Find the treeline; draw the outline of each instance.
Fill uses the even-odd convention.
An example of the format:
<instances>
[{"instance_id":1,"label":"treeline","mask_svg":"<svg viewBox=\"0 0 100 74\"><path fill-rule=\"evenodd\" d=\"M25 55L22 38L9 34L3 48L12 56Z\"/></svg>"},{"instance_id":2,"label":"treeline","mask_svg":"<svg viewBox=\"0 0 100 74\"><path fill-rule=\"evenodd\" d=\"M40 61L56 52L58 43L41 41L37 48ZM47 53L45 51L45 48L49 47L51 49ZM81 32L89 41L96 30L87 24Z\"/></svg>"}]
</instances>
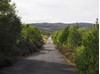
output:
<instances>
[{"instance_id":1,"label":"treeline","mask_svg":"<svg viewBox=\"0 0 100 74\"><path fill-rule=\"evenodd\" d=\"M40 32L36 27L23 24L23 26L20 20L20 16L19 18L16 14L15 8L15 4L12 4L10 0L0 0L0 68L4 66L11 65L15 60L21 56L24 56L29 55L36 51L40 51L39 50L42 46L43 42L42 37Z\"/></svg>"},{"instance_id":2,"label":"treeline","mask_svg":"<svg viewBox=\"0 0 100 74\"><path fill-rule=\"evenodd\" d=\"M69 26L67 27L63 30L58 31L54 33L52 37L54 42L55 45L56 43L57 50L58 48L60 52L73 63L75 64L78 70L78 72L77 70L78 74L98 74L99 72L99 25L98 23L96 24L95 25L90 28L92 29L84 28L78 28L77 24L73 26Z\"/></svg>"}]
</instances>

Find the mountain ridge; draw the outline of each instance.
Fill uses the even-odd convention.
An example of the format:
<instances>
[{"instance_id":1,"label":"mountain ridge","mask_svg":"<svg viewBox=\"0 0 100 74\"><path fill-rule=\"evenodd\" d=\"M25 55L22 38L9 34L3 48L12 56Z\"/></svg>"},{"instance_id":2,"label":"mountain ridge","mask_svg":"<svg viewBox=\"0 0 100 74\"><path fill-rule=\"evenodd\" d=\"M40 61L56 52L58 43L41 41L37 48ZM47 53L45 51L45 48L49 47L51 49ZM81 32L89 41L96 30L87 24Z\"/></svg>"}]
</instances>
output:
<instances>
[{"instance_id":1,"label":"mountain ridge","mask_svg":"<svg viewBox=\"0 0 100 74\"><path fill-rule=\"evenodd\" d=\"M85 27L88 28L92 28L90 27L94 25L94 23L86 23L82 22L78 23L63 23L59 22L55 23L50 23L45 22L41 23L31 23L27 25L35 26L39 28L41 32L46 33L50 33L63 29L68 26L71 26L77 24L79 28Z\"/></svg>"}]
</instances>

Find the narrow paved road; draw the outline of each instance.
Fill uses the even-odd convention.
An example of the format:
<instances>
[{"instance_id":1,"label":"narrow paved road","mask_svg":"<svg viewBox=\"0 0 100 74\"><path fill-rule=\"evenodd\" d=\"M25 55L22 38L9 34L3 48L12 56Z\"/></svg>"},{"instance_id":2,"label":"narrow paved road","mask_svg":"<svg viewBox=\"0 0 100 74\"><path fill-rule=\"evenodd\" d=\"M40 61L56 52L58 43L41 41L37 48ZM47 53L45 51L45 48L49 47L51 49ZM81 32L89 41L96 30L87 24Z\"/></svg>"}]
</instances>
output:
<instances>
[{"instance_id":1,"label":"narrow paved road","mask_svg":"<svg viewBox=\"0 0 100 74\"><path fill-rule=\"evenodd\" d=\"M44 45L44 50L41 50L40 52L33 54L33 55L26 58L24 58L20 60L13 65L14 66L7 67L1 70L0 73L1 74L76 74L74 68L66 63L63 57L58 52L54 47L51 37L49 37L46 45Z\"/></svg>"}]
</instances>

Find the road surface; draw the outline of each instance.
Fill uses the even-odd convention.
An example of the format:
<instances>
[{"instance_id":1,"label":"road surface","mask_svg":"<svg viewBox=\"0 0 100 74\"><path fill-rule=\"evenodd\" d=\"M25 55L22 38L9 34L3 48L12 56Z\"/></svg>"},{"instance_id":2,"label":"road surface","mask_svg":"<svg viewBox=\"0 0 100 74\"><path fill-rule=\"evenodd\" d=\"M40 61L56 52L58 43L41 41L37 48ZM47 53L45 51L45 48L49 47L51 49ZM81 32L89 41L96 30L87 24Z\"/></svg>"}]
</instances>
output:
<instances>
[{"instance_id":1,"label":"road surface","mask_svg":"<svg viewBox=\"0 0 100 74\"><path fill-rule=\"evenodd\" d=\"M44 50L39 51L41 52L35 53L32 55L26 58L21 59L18 61L12 66L4 68L0 71L0 74L76 74L75 71L75 69L71 66L66 63L64 59L55 48L52 41L51 37L49 37L47 41L47 44L44 45Z\"/></svg>"}]
</instances>

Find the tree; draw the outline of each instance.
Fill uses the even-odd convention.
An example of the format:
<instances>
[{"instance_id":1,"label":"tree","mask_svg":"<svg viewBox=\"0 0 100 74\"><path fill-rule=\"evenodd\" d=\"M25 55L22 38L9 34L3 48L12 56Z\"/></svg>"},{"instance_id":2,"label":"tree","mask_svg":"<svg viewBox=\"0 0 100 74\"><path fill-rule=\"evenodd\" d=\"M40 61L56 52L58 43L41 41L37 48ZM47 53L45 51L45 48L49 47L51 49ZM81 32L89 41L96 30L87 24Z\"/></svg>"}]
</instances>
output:
<instances>
[{"instance_id":1,"label":"tree","mask_svg":"<svg viewBox=\"0 0 100 74\"><path fill-rule=\"evenodd\" d=\"M19 18L16 14L15 11L16 13L15 8L15 4L11 4L11 1L9 0L0 0L0 51L2 54L2 56L0 55L2 57L3 55L3 59L8 59L9 57L12 58L13 56L11 55L15 53L12 52L15 51L14 48L16 44L16 41L21 31L21 23ZM0 59L1 61L1 58Z\"/></svg>"},{"instance_id":2,"label":"tree","mask_svg":"<svg viewBox=\"0 0 100 74\"><path fill-rule=\"evenodd\" d=\"M67 43L67 47L69 48L73 48L79 45L80 45L80 39L81 39L80 35L78 31L78 26L76 25L72 26L70 26L69 31L69 33Z\"/></svg>"},{"instance_id":3,"label":"tree","mask_svg":"<svg viewBox=\"0 0 100 74\"><path fill-rule=\"evenodd\" d=\"M22 28L21 34L18 40L17 41L17 46L22 50L20 51L22 56L31 54L34 52L32 51L37 51L41 49L43 42L42 37L40 31L36 28L38 27L33 26L29 26L29 25L24 24L23 23Z\"/></svg>"},{"instance_id":4,"label":"tree","mask_svg":"<svg viewBox=\"0 0 100 74\"><path fill-rule=\"evenodd\" d=\"M82 42L82 44L84 47L84 49L82 53L79 57L77 61L77 65L79 74L98 74L99 72L99 29L98 25L94 25L90 31L89 29L88 33L87 31L85 35L84 33L85 36L83 37L85 37Z\"/></svg>"},{"instance_id":5,"label":"tree","mask_svg":"<svg viewBox=\"0 0 100 74\"><path fill-rule=\"evenodd\" d=\"M61 44L65 44L66 41L67 43L69 32L69 27L66 27L62 32L61 37L60 35L60 40Z\"/></svg>"}]
</instances>

